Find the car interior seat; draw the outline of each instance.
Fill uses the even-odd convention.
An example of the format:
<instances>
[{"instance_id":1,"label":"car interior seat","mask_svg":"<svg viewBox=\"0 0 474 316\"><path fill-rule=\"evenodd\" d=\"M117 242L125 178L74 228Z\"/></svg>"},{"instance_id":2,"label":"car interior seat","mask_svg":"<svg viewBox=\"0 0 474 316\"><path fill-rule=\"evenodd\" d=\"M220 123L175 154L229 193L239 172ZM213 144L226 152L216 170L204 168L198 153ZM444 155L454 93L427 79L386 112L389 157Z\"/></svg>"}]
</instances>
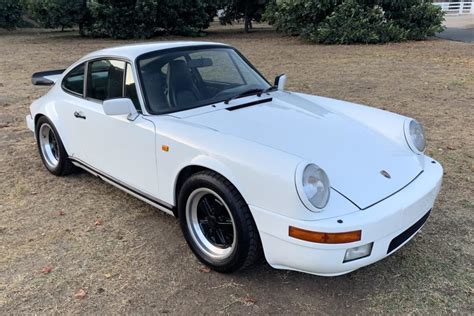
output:
<instances>
[{"instance_id":1,"label":"car interior seat","mask_svg":"<svg viewBox=\"0 0 474 316\"><path fill-rule=\"evenodd\" d=\"M111 66L109 69L108 73L107 92L107 99L119 98L123 96L123 86L124 70L116 67Z\"/></svg>"},{"instance_id":2,"label":"car interior seat","mask_svg":"<svg viewBox=\"0 0 474 316\"><path fill-rule=\"evenodd\" d=\"M202 97L194 82L189 68L184 60L172 60L168 65L167 77L168 89L168 95L167 95L169 103L172 108L182 108L193 104L202 99Z\"/></svg>"}]
</instances>

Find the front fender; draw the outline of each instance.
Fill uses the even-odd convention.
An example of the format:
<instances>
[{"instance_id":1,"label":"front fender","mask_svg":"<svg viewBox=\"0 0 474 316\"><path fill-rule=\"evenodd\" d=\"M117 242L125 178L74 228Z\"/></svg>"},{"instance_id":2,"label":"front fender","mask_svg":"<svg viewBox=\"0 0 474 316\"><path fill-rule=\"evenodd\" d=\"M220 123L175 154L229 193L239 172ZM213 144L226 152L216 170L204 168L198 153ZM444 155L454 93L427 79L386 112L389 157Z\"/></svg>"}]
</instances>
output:
<instances>
[{"instance_id":1,"label":"front fender","mask_svg":"<svg viewBox=\"0 0 474 316\"><path fill-rule=\"evenodd\" d=\"M215 158L205 155L201 154L192 159L189 165L198 166L212 170L220 174L230 181L234 186L238 188L243 188L239 191L243 197L248 196L246 189L242 182L235 176L232 170L225 165L220 161ZM182 170L188 166L183 166Z\"/></svg>"},{"instance_id":2,"label":"front fender","mask_svg":"<svg viewBox=\"0 0 474 316\"><path fill-rule=\"evenodd\" d=\"M179 119L167 117L154 117L157 132L156 141L158 176L158 198L172 205L176 205L176 181L181 171L188 166L200 166L215 171L228 179L239 191L248 204L260 207L289 217L309 220L314 219L315 215L304 207L297 193L294 180L296 168L302 159L293 155L243 139L184 122ZM163 144L168 150L162 150Z\"/></svg>"}]
</instances>

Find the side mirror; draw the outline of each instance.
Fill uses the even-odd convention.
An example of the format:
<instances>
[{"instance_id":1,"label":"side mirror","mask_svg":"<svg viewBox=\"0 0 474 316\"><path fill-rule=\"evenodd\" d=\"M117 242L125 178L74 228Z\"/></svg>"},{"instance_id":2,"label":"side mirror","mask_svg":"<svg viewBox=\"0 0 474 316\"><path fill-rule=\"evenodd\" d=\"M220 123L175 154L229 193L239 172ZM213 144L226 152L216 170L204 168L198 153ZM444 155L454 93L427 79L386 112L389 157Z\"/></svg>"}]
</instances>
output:
<instances>
[{"instance_id":1,"label":"side mirror","mask_svg":"<svg viewBox=\"0 0 474 316\"><path fill-rule=\"evenodd\" d=\"M275 79L274 85L279 89L277 90L284 90L285 85L287 77L285 74L280 74L282 75L278 75Z\"/></svg>"},{"instance_id":2,"label":"side mirror","mask_svg":"<svg viewBox=\"0 0 474 316\"><path fill-rule=\"evenodd\" d=\"M103 109L105 114L113 116L114 115L128 115L127 119L133 121L138 117L138 113L131 99L127 98L114 98L116 99L111 99L103 101Z\"/></svg>"}]
</instances>

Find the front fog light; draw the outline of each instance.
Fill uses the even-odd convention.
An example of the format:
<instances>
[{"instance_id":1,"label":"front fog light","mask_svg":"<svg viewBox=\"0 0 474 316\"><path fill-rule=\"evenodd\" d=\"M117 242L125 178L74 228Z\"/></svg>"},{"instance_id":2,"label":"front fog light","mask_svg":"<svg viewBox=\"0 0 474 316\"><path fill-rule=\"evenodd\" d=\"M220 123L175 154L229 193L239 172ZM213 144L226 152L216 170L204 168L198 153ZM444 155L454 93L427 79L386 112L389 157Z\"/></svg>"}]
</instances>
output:
<instances>
[{"instance_id":1,"label":"front fog light","mask_svg":"<svg viewBox=\"0 0 474 316\"><path fill-rule=\"evenodd\" d=\"M360 246L348 249L346 251L343 263L359 259L370 256L372 250L373 244L373 242L371 243Z\"/></svg>"}]
</instances>

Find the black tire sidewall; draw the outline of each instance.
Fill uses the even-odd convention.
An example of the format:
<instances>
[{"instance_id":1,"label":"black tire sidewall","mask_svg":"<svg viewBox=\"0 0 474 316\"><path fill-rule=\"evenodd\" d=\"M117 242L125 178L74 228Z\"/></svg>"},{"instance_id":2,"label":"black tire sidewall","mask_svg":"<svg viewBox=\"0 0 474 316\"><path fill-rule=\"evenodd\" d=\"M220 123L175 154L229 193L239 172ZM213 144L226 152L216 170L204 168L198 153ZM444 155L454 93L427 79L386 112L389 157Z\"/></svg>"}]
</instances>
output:
<instances>
[{"instance_id":1,"label":"black tire sidewall","mask_svg":"<svg viewBox=\"0 0 474 316\"><path fill-rule=\"evenodd\" d=\"M68 160L68 157L63 145L62 141L56 128L52 122L46 117L42 115L38 120L36 124L35 129L36 140L38 148L39 153L45 167L53 174L58 176L62 175L63 171ZM40 129L43 124L48 124L52 129L57 140L59 147L59 161L57 166L53 168L48 165L42 152L40 143L39 134Z\"/></svg>"},{"instance_id":2,"label":"black tire sidewall","mask_svg":"<svg viewBox=\"0 0 474 316\"><path fill-rule=\"evenodd\" d=\"M250 243L249 238L248 225L243 213L250 212L247 205L243 200L239 193L236 198L230 183L225 183L216 177L208 173L198 173L187 180L183 185L179 193L178 200L178 209L180 224L185 238L189 246L200 261L217 271L224 272L232 272L239 269L245 263L249 250ZM222 261L217 261L210 258L199 249L189 231L186 216L186 206L189 195L195 190L203 187L211 190L218 194L226 203L233 217L236 231L237 239L235 247L231 255Z\"/></svg>"}]
</instances>

